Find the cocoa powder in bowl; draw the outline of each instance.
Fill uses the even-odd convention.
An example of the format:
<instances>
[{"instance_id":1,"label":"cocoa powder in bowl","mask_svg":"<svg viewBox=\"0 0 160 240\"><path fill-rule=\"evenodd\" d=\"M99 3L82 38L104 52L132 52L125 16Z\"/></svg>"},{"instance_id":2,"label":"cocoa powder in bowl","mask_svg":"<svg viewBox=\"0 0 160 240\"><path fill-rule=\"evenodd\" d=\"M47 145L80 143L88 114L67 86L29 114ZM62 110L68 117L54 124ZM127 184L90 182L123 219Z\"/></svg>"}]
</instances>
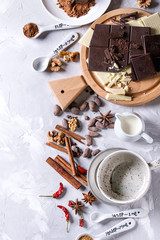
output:
<instances>
[{"instance_id":1,"label":"cocoa powder in bowl","mask_svg":"<svg viewBox=\"0 0 160 240\"><path fill-rule=\"evenodd\" d=\"M23 28L23 32L26 37L31 38L32 38L38 34L39 30L38 31L38 26L34 23L30 23L26 24Z\"/></svg>"},{"instance_id":2,"label":"cocoa powder in bowl","mask_svg":"<svg viewBox=\"0 0 160 240\"><path fill-rule=\"evenodd\" d=\"M66 12L68 16L73 17L77 17L77 18L81 16L86 15L90 9L90 7L94 6L95 4L95 0L91 0L84 4L79 4L75 3L71 0L57 0L58 2L59 8L61 8Z\"/></svg>"}]
</instances>

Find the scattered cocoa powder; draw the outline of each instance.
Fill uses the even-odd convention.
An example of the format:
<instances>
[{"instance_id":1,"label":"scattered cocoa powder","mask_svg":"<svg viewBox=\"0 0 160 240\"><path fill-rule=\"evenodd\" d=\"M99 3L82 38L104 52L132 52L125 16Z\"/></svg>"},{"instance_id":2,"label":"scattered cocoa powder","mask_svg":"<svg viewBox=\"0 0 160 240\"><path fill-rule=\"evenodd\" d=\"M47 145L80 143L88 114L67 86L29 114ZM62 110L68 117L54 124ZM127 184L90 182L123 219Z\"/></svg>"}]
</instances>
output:
<instances>
[{"instance_id":1,"label":"scattered cocoa powder","mask_svg":"<svg viewBox=\"0 0 160 240\"><path fill-rule=\"evenodd\" d=\"M77 18L81 16L86 15L90 9L90 7L94 6L95 4L95 0L91 0L84 4L78 4L74 2L72 1L74 0L57 0L59 7L60 8L61 8L66 12L68 16L73 17L77 17Z\"/></svg>"},{"instance_id":2,"label":"scattered cocoa powder","mask_svg":"<svg viewBox=\"0 0 160 240\"><path fill-rule=\"evenodd\" d=\"M23 32L26 37L31 38L35 37L38 33L39 32L38 27L35 23L30 23L26 24L23 28Z\"/></svg>"}]
</instances>

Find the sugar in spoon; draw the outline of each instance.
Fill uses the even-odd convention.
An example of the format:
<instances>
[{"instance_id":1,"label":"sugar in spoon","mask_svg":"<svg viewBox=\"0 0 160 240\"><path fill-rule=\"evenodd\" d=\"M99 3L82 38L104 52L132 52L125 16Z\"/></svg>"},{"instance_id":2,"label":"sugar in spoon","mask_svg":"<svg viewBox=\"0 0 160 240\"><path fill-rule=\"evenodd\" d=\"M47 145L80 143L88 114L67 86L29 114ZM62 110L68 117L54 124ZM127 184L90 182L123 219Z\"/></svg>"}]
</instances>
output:
<instances>
[{"instance_id":1,"label":"sugar in spoon","mask_svg":"<svg viewBox=\"0 0 160 240\"><path fill-rule=\"evenodd\" d=\"M131 218L127 218L129 219L126 219L122 221L116 225L115 225L111 228L102 233L95 236L92 235L94 234L86 233L82 233L76 237L76 240L79 240L82 236L87 235L89 235L92 239L96 240L100 240L105 238L108 237L112 237L114 235L119 234L132 229L135 227L136 223L137 222L133 219Z\"/></svg>"},{"instance_id":2,"label":"sugar in spoon","mask_svg":"<svg viewBox=\"0 0 160 240\"><path fill-rule=\"evenodd\" d=\"M136 209L132 209L128 210L115 213L112 213L106 214L96 211L98 212L95 212L91 213L90 217L91 221L95 222L96 223L100 222L106 219L121 218L126 218L130 217L134 218L138 218L146 216L148 213L144 209L138 208Z\"/></svg>"},{"instance_id":3,"label":"sugar in spoon","mask_svg":"<svg viewBox=\"0 0 160 240\"><path fill-rule=\"evenodd\" d=\"M49 62L51 58L56 56L57 55L59 51L61 51L65 49L72 44L78 39L78 33L74 32L72 32L65 38L64 39L52 52L51 52L45 57L41 57L37 58L33 61L32 65L34 69L35 70L41 72L45 71L47 69Z\"/></svg>"},{"instance_id":4,"label":"sugar in spoon","mask_svg":"<svg viewBox=\"0 0 160 240\"><path fill-rule=\"evenodd\" d=\"M79 25L75 26L75 25L73 26L61 23L56 24L52 25L47 25L45 26L39 25L35 23L30 23L26 24L23 28L23 32L25 36L29 38L34 39L38 38L42 33L50 31L62 30L67 29L71 29L80 27ZM33 30L32 35L33 34L31 37L29 34L29 37L26 33L27 29L28 31L32 31L32 29L36 28L34 29L36 29L35 33Z\"/></svg>"}]
</instances>

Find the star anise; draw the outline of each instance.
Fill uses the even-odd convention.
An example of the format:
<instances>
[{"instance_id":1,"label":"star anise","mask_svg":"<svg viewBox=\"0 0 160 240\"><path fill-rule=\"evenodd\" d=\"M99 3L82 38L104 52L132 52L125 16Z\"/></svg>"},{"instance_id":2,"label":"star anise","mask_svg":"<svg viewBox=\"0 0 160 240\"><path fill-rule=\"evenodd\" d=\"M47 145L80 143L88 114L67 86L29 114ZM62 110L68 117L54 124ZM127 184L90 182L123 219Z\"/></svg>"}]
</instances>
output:
<instances>
[{"instance_id":1,"label":"star anise","mask_svg":"<svg viewBox=\"0 0 160 240\"><path fill-rule=\"evenodd\" d=\"M111 111L112 110L108 111L104 116L100 111L100 116L97 116L96 119L100 119L100 122L103 123L104 127L106 123L107 122L110 124L114 123L109 119L114 117L114 115L110 115Z\"/></svg>"},{"instance_id":2,"label":"star anise","mask_svg":"<svg viewBox=\"0 0 160 240\"><path fill-rule=\"evenodd\" d=\"M91 203L97 200L91 192L90 190L88 193L89 194L82 193L84 197L82 200L86 203L89 203L91 205L93 204Z\"/></svg>"},{"instance_id":3,"label":"star anise","mask_svg":"<svg viewBox=\"0 0 160 240\"><path fill-rule=\"evenodd\" d=\"M145 8L150 6L151 2L151 0L136 0L138 4L138 5L141 9L142 7Z\"/></svg>"},{"instance_id":4,"label":"star anise","mask_svg":"<svg viewBox=\"0 0 160 240\"><path fill-rule=\"evenodd\" d=\"M71 200L69 201L68 206L72 208L74 211L75 209L75 214L82 212L84 211L81 209L84 205L85 204L82 204L80 200L79 202L77 198L75 202Z\"/></svg>"}]
</instances>

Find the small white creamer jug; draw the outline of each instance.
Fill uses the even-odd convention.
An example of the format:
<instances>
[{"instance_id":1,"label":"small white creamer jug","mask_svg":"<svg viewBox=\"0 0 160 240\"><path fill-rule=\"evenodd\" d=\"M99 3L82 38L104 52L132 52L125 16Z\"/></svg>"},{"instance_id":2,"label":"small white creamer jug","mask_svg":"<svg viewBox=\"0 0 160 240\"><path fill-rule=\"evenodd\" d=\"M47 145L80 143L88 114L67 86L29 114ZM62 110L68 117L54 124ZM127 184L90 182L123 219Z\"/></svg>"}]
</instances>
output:
<instances>
[{"instance_id":1,"label":"small white creamer jug","mask_svg":"<svg viewBox=\"0 0 160 240\"><path fill-rule=\"evenodd\" d=\"M149 135L144 132L145 130L145 124L143 120L138 114L134 113L125 112L121 114L120 113L116 113L115 115L116 119L114 128L116 136L122 140L128 142L134 142L138 140L142 137L143 138L149 143L151 144L153 141L153 140Z\"/></svg>"}]
</instances>

